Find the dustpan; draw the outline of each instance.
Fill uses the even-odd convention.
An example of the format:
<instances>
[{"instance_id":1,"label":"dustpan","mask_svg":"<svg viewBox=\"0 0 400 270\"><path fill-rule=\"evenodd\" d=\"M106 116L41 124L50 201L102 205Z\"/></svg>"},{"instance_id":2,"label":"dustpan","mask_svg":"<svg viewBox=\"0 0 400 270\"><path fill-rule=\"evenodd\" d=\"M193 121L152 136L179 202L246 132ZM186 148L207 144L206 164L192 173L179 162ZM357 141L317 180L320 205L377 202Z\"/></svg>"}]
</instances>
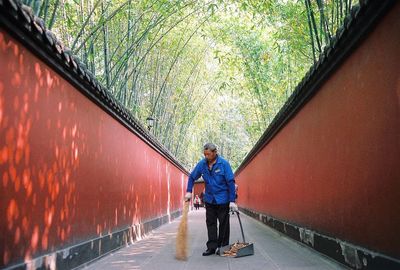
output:
<instances>
[{"instance_id":1,"label":"dustpan","mask_svg":"<svg viewBox=\"0 0 400 270\"><path fill-rule=\"evenodd\" d=\"M236 258L245 256L254 255L254 244L252 243L246 243L245 238L241 221L239 211L233 211L233 214L236 213L240 226L242 237L243 242L238 242L231 245L228 245L220 248L220 256L232 257Z\"/></svg>"}]
</instances>

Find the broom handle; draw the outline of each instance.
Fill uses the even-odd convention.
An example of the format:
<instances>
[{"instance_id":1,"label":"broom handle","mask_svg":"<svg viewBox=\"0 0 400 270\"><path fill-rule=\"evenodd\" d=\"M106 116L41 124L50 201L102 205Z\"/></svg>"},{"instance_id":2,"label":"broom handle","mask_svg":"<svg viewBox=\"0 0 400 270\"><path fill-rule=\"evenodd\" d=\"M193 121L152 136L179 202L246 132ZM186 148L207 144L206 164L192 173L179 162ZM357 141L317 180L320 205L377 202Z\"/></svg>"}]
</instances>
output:
<instances>
[{"instance_id":1,"label":"broom handle","mask_svg":"<svg viewBox=\"0 0 400 270\"><path fill-rule=\"evenodd\" d=\"M189 209L190 201L191 200L188 200L184 202L184 211L187 213Z\"/></svg>"},{"instance_id":2,"label":"broom handle","mask_svg":"<svg viewBox=\"0 0 400 270\"><path fill-rule=\"evenodd\" d=\"M242 224L239 213L239 211L236 211L237 216L239 221L241 232L243 240L243 243L246 243L244 234Z\"/></svg>"}]
</instances>

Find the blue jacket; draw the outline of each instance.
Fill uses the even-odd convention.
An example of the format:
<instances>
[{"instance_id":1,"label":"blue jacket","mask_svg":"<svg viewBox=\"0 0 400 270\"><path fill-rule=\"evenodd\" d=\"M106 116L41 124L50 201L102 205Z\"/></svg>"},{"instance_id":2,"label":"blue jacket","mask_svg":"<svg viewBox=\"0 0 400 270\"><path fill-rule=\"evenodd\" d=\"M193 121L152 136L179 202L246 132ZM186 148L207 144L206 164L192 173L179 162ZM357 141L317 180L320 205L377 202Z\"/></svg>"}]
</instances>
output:
<instances>
[{"instance_id":1,"label":"blue jacket","mask_svg":"<svg viewBox=\"0 0 400 270\"><path fill-rule=\"evenodd\" d=\"M229 163L224 159L218 155L215 163L209 171L207 161L204 157L196 166L189 176L187 188L187 192L192 192L194 181L202 176L205 182L205 192L203 200L208 203L220 204L224 204L235 201L235 182L233 173Z\"/></svg>"}]
</instances>

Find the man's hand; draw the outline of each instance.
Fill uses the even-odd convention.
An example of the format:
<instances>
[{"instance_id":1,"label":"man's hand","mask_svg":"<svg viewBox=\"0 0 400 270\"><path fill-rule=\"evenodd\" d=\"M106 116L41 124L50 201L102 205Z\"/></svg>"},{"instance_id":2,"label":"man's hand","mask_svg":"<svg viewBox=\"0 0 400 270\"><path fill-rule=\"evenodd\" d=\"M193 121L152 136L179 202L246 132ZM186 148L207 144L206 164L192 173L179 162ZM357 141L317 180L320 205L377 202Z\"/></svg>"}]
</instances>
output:
<instances>
[{"instance_id":1,"label":"man's hand","mask_svg":"<svg viewBox=\"0 0 400 270\"><path fill-rule=\"evenodd\" d=\"M230 210L230 211L237 212L238 211L238 207L236 203L234 202L230 202L229 206Z\"/></svg>"},{"instance_id":2,"label":"man's hand","mask_svg":"<svg viewBox=\"0 0 400 270\"><path fill-rule=\"evenodd\" d=\"M186 193L184 199L185 197L185 201L190 201L192 197L192 193L190 192L188 192Z\"/></svg>"}]
</instances>

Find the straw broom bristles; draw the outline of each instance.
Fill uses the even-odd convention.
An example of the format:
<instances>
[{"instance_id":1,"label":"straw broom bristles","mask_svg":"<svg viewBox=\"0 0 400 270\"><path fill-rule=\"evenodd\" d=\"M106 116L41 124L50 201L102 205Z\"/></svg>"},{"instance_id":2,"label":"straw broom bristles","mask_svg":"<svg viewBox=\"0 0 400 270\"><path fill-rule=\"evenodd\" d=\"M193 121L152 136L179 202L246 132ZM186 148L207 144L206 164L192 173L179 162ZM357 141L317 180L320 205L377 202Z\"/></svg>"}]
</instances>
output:
<instances>
[{"instance_id":1,"label":"straw broom bristles","mask_svg":"<svg viewBox=\"0 0 400 270\"><path fill-rule=\"evenodd\" d=\"M181 260L186 260L188 251L187 248L187 219L189 207L189 201L185 201L184 204L183 212L181 220L179 225L176 242L176 259Z\"/></svg>"}]
</instances>

